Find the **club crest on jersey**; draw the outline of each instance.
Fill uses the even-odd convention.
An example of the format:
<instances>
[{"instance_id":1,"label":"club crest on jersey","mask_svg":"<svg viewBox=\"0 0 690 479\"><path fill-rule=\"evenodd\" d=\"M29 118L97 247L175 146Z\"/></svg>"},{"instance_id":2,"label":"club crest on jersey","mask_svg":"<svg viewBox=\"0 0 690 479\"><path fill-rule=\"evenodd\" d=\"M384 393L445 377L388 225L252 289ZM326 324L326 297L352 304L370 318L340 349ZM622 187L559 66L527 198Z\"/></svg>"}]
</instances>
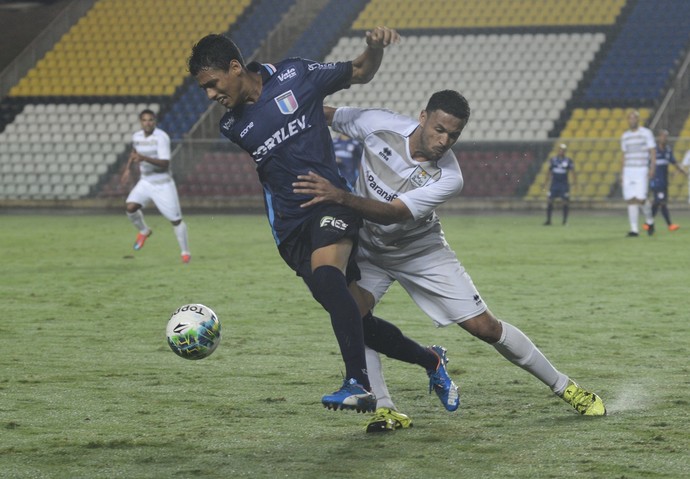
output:
<instances>
[{"instance_id":1,"label":"club crest on jersey","mask_svg":"<svg viewBox=\"0 0 690 479\"><path fill-rule=\"evenodd\" d=\"M431 177L423 168L417 166L417 168L410 178L410 181L417 187L422 187L428 183Z\"/></svg>"},{"instance_id":2,"label":"club crest on jersey","mask_svg":"<svg viewBox=\"0 0 690 479\"><path fill-rule=\"evenodd\" d=\"M280 110L282 114L287 115L294 113L297 109L299 105L291 89L274 99Z\"/></svg>"},{"instance_id":3,"label":"club crest on jersey","mask_svg":"<svg viewBox=\"0 0 690 479\"><path fill-rule=\"evenodd\" d=\"M320 221L320 227L332 227L343 231L347 229L348 225L347 223L337 218L330 216L323 216Z\"/></svg>"}]
</instances>

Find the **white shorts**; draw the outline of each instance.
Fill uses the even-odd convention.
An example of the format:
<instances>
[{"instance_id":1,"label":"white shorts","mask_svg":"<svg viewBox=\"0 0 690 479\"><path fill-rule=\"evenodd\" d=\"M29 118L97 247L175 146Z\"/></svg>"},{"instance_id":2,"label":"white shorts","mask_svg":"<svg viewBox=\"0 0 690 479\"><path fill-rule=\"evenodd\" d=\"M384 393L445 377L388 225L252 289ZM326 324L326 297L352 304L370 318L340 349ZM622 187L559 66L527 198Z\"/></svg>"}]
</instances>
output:
<instances>
[{"instance_id":1,"label":"white shorts","mask_svg":"<svg viewBox=\"0 0 690 479\"><path fill-rule=\"evenodd\" d=\"M135 203L140 204L145 207L151 202L153 202L161 214L170 221L178 221L182 219L181 208L175 182L171 179L162 181L151 182L142 177L137 183L131 191L126 200L127 203Z\"/></svg>"},{"instance_id":2,"label":"white shorts","mask_svg":"<svg viewBox=\"0 0 690 479\"><path fill-rule=\"evenodd\" d=\"M648 168L640 167L631 168L630 166L623 169L622 191L624 200L629 200L633 199L646 200L648 193L648 189L649 179L648 175L649 171Z\"/></svg>"},{"instance_id":3,"label":"white shorts","mask_svg":"<svg viewBox=\"0 0 690 479\"><path fill-rule=\"evenodd\" d=\"M421 310L428 315L438 328L459 323L472 318L487 310L486 306L468 274L457 258L456 254L447 246L439 248L434 248L430 252L383 265L378 261L381 257L360 248L357 257L357 262L362 274L362 279L358 282L359 286L372 293L377 304L394 282L398 281Z\"/></svg>"}]
</instances>

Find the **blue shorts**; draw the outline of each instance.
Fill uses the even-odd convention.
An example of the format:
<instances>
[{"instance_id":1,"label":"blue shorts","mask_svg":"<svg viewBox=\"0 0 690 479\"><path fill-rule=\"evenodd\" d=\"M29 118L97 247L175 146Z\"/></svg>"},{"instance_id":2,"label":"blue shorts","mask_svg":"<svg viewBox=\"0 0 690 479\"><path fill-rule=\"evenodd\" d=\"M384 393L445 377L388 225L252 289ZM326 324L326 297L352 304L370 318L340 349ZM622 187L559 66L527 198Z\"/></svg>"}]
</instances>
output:
<instances>
[{"instance_id":1,"label":"blue shorts","mask_svg":"<svg viewBox=\"0 0 690 479\"><path fill-rule=\"evenodd\" d=\"M360 227L362 222L361 217L349 208L336 204L316 205L309 219L304 222L284 240L278 247L281 257L296 274L306 280L311 277L311 255L315 250L335 243L344 238L352 239L353 246L346 272L347 284L360 279L360 271L354 259L357 248Z\"/></svg>"},{"instance_id":2,"label":"blue shorts","mask_svg":"<svg viewBox=\"0 0 690 479\"><path fill-rule=\"evenodd\" d=\"M562 198L564 200L569 200L569 188L567 185L551 186L548 196L550 200L558 198Z\"/></svg>"},{"instance_id":3,"label":"blue shorts","mask_svg":"<svg viewBox=\"0 0 690 479\"><path fill-rule=\"evenodd\" d=\"M653 196L655 202L663 202L667 201L668 197L668 190L667 186L662 188L656 188L652 190Z\"/></svg>"}]
</instances>

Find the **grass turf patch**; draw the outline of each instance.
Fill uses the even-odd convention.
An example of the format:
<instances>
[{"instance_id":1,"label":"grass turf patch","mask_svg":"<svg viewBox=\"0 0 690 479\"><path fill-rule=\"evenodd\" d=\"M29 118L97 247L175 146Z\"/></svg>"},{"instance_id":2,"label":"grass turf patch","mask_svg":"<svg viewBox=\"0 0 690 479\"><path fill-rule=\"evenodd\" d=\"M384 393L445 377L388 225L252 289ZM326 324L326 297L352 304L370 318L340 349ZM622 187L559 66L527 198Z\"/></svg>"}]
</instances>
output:
<instances>
[{"instance_id":1,"label":"grass turf patch","mask_svg":"<svg viewBox=\"0 0 690 479\"><path fill-rule=\"evenodd\" d=\"M627 223L623 208L618 216L573 213L569 226L542 227L538 215L444 216L445 235L494 313L521 328L559 369L602 396L611 414L605 418L581 418L535 378L508 363L487 345L456 328L435 329L399 287L394 287L377 308L377 314L398 324L405 333L424 344L442 344L449 349L449 371L461 388L462 405L458 413L446 413L434 395L428 395L426 374L418 367L383 359L389 387L400 410L413 418L414 428L380 436L364 434L365 415L323 410L319 397L339 387L343 366L328 318L301 283L280 259L263 216L191 215L187 217L193 260L182 266L170 223L152 213L146 217L156 233L139 253L131 250L135 232L124 216L3 216L0 247L4 254L0 287L2 354L0 373L0 477L262 477L426 477L430 476L555 478L574 475L595 478L680 477L687 472L690 443L684 425L688 411L687 304L688 229L671 233L661 228L653 237L625 238ZM218 315L224 328L220 349L203 361L187 361L172 354L164 340L165 325L174 308L189 302L207 303ZM678 224L690 225L687 212L673 212Z\"/></svg>"}]
</instances>

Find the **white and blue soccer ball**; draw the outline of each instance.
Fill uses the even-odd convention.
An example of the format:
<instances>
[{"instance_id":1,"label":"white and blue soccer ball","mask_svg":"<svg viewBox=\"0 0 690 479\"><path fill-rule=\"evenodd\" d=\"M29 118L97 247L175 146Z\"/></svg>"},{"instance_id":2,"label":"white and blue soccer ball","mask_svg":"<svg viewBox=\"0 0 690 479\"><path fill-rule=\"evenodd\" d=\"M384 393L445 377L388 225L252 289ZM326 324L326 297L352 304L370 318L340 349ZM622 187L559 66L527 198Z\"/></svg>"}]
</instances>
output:
<instances>
[{"instance_id":1,"label":"white and blue soccer ball","mask_svg":"<svg viewBox=\"0 0 690 479\"><path fill-rule=\"evenodd\" d=\"M206 358L215 351L221 341L221 324L216 314L207 306L200 304L185 304L173 312L167 324L166 333L168 345L176 354L185 359L196 360Z\"/></svg>"}]
</instances>

